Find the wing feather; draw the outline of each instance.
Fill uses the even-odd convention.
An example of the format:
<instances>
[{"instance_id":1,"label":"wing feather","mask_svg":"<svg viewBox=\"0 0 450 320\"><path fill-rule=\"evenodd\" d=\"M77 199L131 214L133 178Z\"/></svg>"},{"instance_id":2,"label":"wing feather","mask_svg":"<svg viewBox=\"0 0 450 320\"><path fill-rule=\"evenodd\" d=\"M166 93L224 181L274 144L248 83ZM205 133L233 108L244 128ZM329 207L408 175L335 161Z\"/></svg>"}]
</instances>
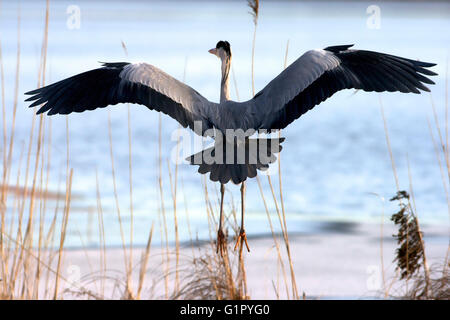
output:
<instances>
[{"instance_id":1,"label":"wing feather","mask_svg":"<svg viewBox=\"0 0 450 320\"><path fill-rule=\"evenodd\" d=\"M151 65L143 63L132 64L124 62L117 63L103 63L103 67L85 72L44 87L25 93L31 95L26 101L33 101L30 107L42 105L37 112L38 114L48 112L48 115L61 114L91 110L121 103L135 103L145 105L150 109L162 112L177 120L184 127L189 127L194 130L195 121L201 121L201 134L206 130L214 127L210 119L211 111L216 110L216 104L210 102L195 90L159 69Z\"/></svg>"},{"instance_id":2,"label":"wing feather","mask_svg":"<svg viewBox=\"0 0 450 320\"><path fill-rule=\"evenodd\" d=\"M330 46L322 50L309 50L275 78L251 100L240 104L240 111L245 110L245 115L240 117L253 119L247 125L246 129L251 128L258 130L265 129L270 131L284 128L309 110L327 99L340 90L351 88L379 92L387 91L391 92L418 93L429 90L424 84L435 84L432 80L426 77L436 75L433 71L425 69L436 65L432 63L417 61L387 54L370 51L349 49L353 45Z\"/></svg>"}]
</instances>

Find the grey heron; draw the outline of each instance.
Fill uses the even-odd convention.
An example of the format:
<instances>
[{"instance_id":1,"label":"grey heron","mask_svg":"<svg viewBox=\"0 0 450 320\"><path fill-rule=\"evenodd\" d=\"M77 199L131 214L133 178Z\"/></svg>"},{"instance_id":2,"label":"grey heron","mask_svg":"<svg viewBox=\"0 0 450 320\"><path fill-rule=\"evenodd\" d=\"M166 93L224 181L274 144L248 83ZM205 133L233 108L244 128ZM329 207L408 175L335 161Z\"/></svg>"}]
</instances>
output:
<instances>
[{"instance_id":1,"label":"grey heron","mask_svg":"<svg viewBox=\"0 0 450 320\"><path fill-rule=\"evenodd\" d=\"M131 63L125 62L103 63L102 67L79 74L52 84L26 93L31 96L25 101L34 101L29 107L41 106L36 114L47 112L48 115L67 114L100 108L121 103L134 103L144 105L150 109L162 112L177 120L184 128L188 127L198 134L207 135L210 130L225 134L228 129L241 130L245 132L266 130L270 131L283 129L299 117L337 92L344 89L360 89L364 91L416 93L429 90L424 84L435 84L427 76L437 75L428 69L436 64L408 59L388 54L370 51L349 49L354 45L342 45L307 51L277 76L251 99L244 102L230 101L229 86L229 75L232 55L230 45L227 41L219 41L215 48L208 51L221 59L221 70L220 103L215 103L208 100L195 90L152 65L145 63ZM221 201L220 206L220 217L217 238L217 251L222 252L226 243L223 231L223 215L224 185L230 181L241 186L241 224L235 247L239 244L242 250L244 243L249 251L244 225L244 212L245 180L256 176L258 170L264 170L274 159L274 154L282 150L280 144L284 139L259 139L267 146L276 145L267 152L268 160L264 162L260 159L260 154L249 154L250 137L249 133L238 139L223 139L222 148L215 142L214 146L188 158L191 164L199 165L198 171L203 174L210 173L210 180L220 182ZM227 151L223 146L244 146L245 156L244 162L237 162L235 156L228 162L218 161L210 163L194 161L196 155L221 153L218 159L223 160ZM196 124L200 124L200 129L196 128Z\"/></svg>"}]
</instances>

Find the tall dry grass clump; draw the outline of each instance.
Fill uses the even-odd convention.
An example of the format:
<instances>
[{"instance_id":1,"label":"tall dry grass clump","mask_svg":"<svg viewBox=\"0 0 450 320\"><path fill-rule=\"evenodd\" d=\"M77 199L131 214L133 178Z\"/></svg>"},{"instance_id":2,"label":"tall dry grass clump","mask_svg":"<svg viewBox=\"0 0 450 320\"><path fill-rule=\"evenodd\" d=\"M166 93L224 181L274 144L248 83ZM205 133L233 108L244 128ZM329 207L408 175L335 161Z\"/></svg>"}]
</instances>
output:
<instances>
[{"instance_id":1,"label":"tall dry grass clump","mask_svg":"<svg viewBox=\"0 0 450 320\"><path fill-rule=\"evenodd\" d=\"M16 117L19 95L21 39L20 26L20 5L18 15L16 70L14 97L11 113L6 109L5 98L3 64L3 60L0 53L0 65L2 86L3 146L3 170L1 184L1 226L0 241L1 269L0 296L4 299L24 299L57 298L59 294L59 281L64 278L61 274L61 264L70 209L72 176L73 172L70 166L69 157L67 157L66 184L65 191L49 192L48 187L51 158L51 121L46 122L42 115L38 117L33 113L27 149L23 143L19 150L19 162L14 164L18 171L15 179L11 179L13 168L12 160L17 148L15 131ZM43 37L38 75L37 87L45 85L46 73L49 19L49 0L46 5ZM48 208L47 201L53 197L57 204L54 211L50 226L45 226L45 216ZM25 172L23 176L22 162L25 158ZM62 217L61 225L57 225L58 217ZM38 121L37 136L35 132L36 121ZM54 246L56 239L60 244ZM19 186L23 180L23 186ZM29 180L32 176L31 185Z\"/></svg>"}]
</instances>

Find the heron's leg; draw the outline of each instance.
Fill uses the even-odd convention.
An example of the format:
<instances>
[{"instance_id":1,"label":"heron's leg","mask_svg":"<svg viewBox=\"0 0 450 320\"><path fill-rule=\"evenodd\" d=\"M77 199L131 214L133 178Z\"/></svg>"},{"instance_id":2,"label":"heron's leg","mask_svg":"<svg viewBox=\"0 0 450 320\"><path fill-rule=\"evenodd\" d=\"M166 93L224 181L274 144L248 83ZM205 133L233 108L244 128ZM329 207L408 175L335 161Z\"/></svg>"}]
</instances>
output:
<instances>
[{"instance_id":1,"label":"heron's leg","mask_svg":"<svg viewBox=\"0 0 450 320\"><path fill-rule=\"evenodd\" d=\"M240 242L240 246L243 246L244 242L249 253L250 251L244 227L244 223L245 203L245 182L242 182L241 187L241 225L239 234L234 248L235 251L238 246Z\"/></svg>"},{"instance_id":2,"label":"heron's leg","mask_svg":"<svg viewBox=\"0 0 450 320\"><path fill-rule=\"evenodd\" d=\"M223 232L223 223L224 219L223 212L223 204L225 188L224 189L224 184L221 184L220 189L221 195L220 212L219 225L217 239L217 248L216 252L219 253L220 250L221 256L223 256L223 252L225 248L226 244L226 240L225 236Z\"/></svg>"}]
</instances>

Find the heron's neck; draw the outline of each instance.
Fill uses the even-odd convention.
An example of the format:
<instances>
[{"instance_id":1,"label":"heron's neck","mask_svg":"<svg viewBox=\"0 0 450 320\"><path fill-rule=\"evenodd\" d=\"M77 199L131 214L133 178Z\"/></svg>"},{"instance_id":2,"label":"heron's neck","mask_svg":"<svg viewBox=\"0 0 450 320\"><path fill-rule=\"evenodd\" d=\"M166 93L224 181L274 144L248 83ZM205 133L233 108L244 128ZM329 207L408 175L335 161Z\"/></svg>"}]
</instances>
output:
<instances>
[{"instance_id":1,"label":"heron's neck","mask_svg":"<svg viewBox=\"0 0 450 320\"><path fill-rule=\"evenodd\" d=\"M230 100L229 87L229 74L231 63L231 57L226 57L226 58L222 60L222 64L221 68L222 74L221 84L220 101L221 103L227 100Z\"/></svg>"}]
</instances>

